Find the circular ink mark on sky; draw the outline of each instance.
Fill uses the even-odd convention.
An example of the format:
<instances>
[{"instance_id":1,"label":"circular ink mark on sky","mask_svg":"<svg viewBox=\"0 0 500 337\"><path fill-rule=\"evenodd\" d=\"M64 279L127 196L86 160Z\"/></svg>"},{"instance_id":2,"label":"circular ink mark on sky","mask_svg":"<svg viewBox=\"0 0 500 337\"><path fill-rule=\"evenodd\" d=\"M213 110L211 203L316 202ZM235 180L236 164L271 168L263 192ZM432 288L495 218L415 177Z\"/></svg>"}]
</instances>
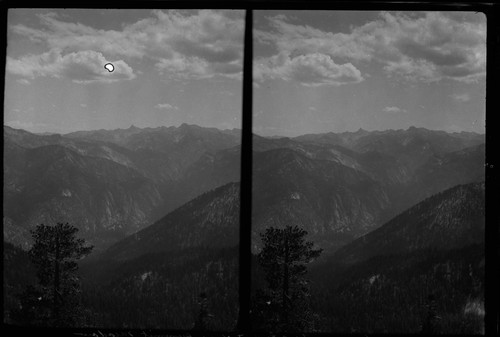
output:
<instances>
[{"instance_id":1,"label":"circular ink mark on sky","mask_svg":"<svg viewBox=\"0 0 500 337\"><path fill-rule=\"evenodd\" d=\"M104 65L104 68L108 70L108 72L113 72L114 70L114 65L112 63L108 63Z\"/></svg>"}]
</instances>

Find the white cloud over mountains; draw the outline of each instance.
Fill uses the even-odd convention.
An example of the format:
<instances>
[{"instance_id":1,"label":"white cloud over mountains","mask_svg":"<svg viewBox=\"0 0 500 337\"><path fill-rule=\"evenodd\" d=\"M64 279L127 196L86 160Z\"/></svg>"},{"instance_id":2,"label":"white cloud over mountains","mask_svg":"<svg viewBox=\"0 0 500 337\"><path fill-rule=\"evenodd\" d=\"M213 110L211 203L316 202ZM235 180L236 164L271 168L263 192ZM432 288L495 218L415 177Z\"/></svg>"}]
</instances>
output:
<instances>
[{"instance_id":1,"label":"white cloud over mountains","mask_svg":"<svg viewBox=\"0 0 500 337\"><path fill-rule=\"evenodd\" d=\"M256 60L256 80L262 80L266 77L260 73L269 73L271 78L280 73L283 79L290 79L287 72L280 71L282 64L273 60L287 54L293 60L302 57L308 59L310 68L320 69L327 57L338 67L350 68L349 74L354 75L353 81L337 81L333 79L327 84L339 84L357 82L362 79L362 74L355 68L374 62L382 66L388 75L401 77L411 81L431 82L446 79L468 82L473 82L485 75L486 51L486 24L484 15L480 13L411 12L381 12L378 19L351 29L349 33L334 33L320 30L307 25L293 24L283 15L268 18L272 31L256 30L255 37L260 43L271 44L276 48L278 55ZM317 82L312 74L308 84L315 83L319 85L325 83L324 77L317 72Z\"/></svg>"},{"instance_id":2,"label":"white cloud over mountains","mask_svg":"<svg viewBox=\"0 0 500 337\"><path fill-rule=\"evenodd\" d=\"M369 76L360 69L375 65L382 68L386 74L411 81L434 82L446 79L470 83L484 77L486 58L486 22L483 14L468 12L381 12L377 19L352 28L346 33L336 33L294 23L295 19L280 15L268 18L271 30L254 30L255 41L272 45L276 49L273 56L256 58L254 64L255 80L278 79L298 82L306 86L339 85L361 82ZM159 73L169 78L187 79L210 78L216 76L240 79L242 72L244 11L202 11L154 10L149 17L113 30L98 29L84 24L65 21L55 12L38 15L41 27L15 23L8 28L16 36L22 36L47 48L45 53L14 58L8 57L7 71L26 78L41 76L67 77L76 82L85 83L100 81L109 82L134 78L139 71L134 72L132 66L137 59L150 62ZM103 60L116 60L120 67L111 74L105 72Z\"/></svg>"},{"instance_id":3,"label":"white cloud over mountains","mask_svg":"<svg viewBox=\"0 0 500 337\"><path fill-rule=\"evenodd\" d=\"M122 60L112 61L107 60L100 52L90 51L84 51L74 52L63 55L60 49L52 49L51 51L38 55L33 55L22 57L18 60L7 56L7 68L11 73L32 79L38 77L68 78L77 83L104 82L114 82L125 79L132 79L136 77L131 67ZM115 69L111 74L102 67L109 62L113 63Z\"/></svg>"},{"instance_id":4,"label":"white cloud over mountains","mask_svg":"<svg viewBox=\"0 0 500 337\"><path fill-rule=\"evenodd\" d=\"M341 64L336 64L329 55L318 53L302 55L291 57L289 52L285 51L279 54L266 59L260 59L255 62L255 79L259 80L263 80L267 78L280 78L286 80L294 80L306 86L318 86L327 84L332 85L338 85L348 83L356 83L363 80L360 71L354 67L351 63Z\"/></svg>"},{"instance_id":5,"label":"white cloud over mountains","mask_svg":"<svg viewBox=\"0 0 500 337\"><path fill-rule=\"evenodd\" d=\"M38 14L43 29L32 28L22 24L11 25L10 29L14 33L28 38L32 41L46 45L50 50L46 53L35 56L27 56L16 59L11 58L8 70L16 74L30 77L37 76L60 76L61 72L54 70L60 68L59 64L45 64L45 58L54 53L60 53L61 58L65 58L69 55L98 54L111 58L123 59L127 61L143 59L152 61L159 72L173 77L186 78L204 78L219 75L233 78L242 73L243 35L244 24L242 11L213 11L209 10L195 11L164 11L154 10L151 17L123 26L121 30L103 30L77 23L62 21L57 13ZM123 78L131 78L131 67L121 60ZM43 69L37 70L34 65L44 65ZM29 68L23 72L20 68L23 64Z\"/></svg>"}]
</instances>

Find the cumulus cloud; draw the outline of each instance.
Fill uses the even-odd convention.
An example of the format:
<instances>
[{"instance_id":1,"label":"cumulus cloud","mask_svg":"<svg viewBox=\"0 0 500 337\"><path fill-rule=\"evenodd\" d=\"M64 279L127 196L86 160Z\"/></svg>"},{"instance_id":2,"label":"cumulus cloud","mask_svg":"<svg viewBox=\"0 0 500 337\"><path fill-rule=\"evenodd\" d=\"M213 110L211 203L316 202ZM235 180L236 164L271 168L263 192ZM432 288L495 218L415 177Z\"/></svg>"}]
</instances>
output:
<instances>
[{"instance_id":1,"label":"cumulus cloud","mask_svg":"<svg viewBox=\"0 0 500 337\"><path fill-rule=\"evenodd\" d=\"M159 109L165 109L172 110L170 109L178 110L178 107L167 103L160 103L155 106L155 107Z\"/></svg>"},{"instance_id":2,"label":"cumulus cloud","mask_svg":"<svg viewBox=\"0 0 500 337\"><path fill-rule=\"evenodd\" d=\"M259 42L274 45L279 52L287 52L294 56L320 53L328 55L338 63L350 62L356 65L372 61L380 63L389 75L399 76L409 80L430 82L448 79L472 83L485 74L486 50L486 24L484 15L480 13L427 12L407 14L403 12L381 12L379 18L357 27L353 27L349 33L335 33L323 31L306 25L291 24L284 15L268 18L272 31L258 31L254 34Z\"/></svg>"},{"instance_id":3,"label":"cumulus cloud","mask_svg":"<svg viewBox=\"0 0 500 337\"><path fill-rule=\"evenodd\" d=\"M363 80L360 71L350 63L342 64L336 64L330 56L318 53L302 55L291 57L290 53L286 51L272 57L259 59L255 61L254 69L255 79L261 81L268 79L280 78L289 81L294 80L306 86L335 85L339 85L349 83L356 83Z\"/></svg>"},{"instance_id":4,"label":"cumulus cloud","mask_svg":"<svg viewBox=\"0 0 500 337\"><path fill-rule=\"evenodd\" d=\"M465 102L470 101L471 98L469 94L465 93L463 94L454 94L450 96L455 100L459 102Z\"/></svg>"},{"instance_id":5,"label":"cumulus cloud","mask_svg":"<svg viewBox=\"0 0 500 337\"><path fill-rule=\"evenodd\" d=\"M384 112L391 113L406 113L407 111L407 110L400 108L396 106L389 106L384 108Z\"/></svg>"},{"instance_id":6,"label":"cumulus cloud","mask_svg":"<svg viewBox=\"0 0 500 337\"><path fill-rule=\"evenodd\" d=\"M155 62L160 72L180 77L211 77L217 75L232 77L242 72L243 34L244 25L243 11L213 11L209 10L193 11L163 11L155 10L150 17L123 26L121 30L106 30L98 29L78 23L67 22L60 19L56 13L42 14L38 15L43 29L32 28L22 24L13 25L9 28L14 33L25 36L34 41L46 44L49 48L63 51L67 53L92 50L114 58L132 58L137 59L148 58Z\"/></svg>"},{"instance_id":7,"label":"cumulus cloud","mask_svg":"<svg viewBox=\"0 0 500 337\"><path fill-rule=\"evenodd\" d=\"M74 52L63 55L60 49L53 49L48 52L37 55L24 56L19 59L14 59L7 56L7 64L6 68L10 73L33 79L36 77L43 77L66 78L78 83L105 82L113 82L121 80L129 80L136 77L131 67L122 60L110 61L105 58L100 52L90 51L84 51ZM111 74L104 69L104 65L109 62L113 63L115 69Z\"/></svg>"}]
</instances>

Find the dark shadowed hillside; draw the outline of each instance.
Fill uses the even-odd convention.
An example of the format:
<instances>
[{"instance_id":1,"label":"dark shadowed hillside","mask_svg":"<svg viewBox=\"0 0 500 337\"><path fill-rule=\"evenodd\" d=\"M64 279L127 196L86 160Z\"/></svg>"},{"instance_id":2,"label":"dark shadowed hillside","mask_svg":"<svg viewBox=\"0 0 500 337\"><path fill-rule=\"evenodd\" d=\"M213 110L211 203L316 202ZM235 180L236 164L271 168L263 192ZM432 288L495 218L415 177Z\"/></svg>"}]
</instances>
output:
<instances>
[{"instance_id":1,"label":"dark shadowed hillside","mask_svg":"<svg viewBox=\"0 0 500 337\"><path fill-rule=\"evenodd\" d=\"M238 316L238 248L203 248L199 247L167 252L149 253L124 261L99 261L94 264L83 265L81 271L83 282L83 303L86 308L85 318L90 326L109 328L163 328L191 330L198 316L200 294L206 293L208 311L211 316L208 326L209 330L227 331L235 329Z\"/></svg>"},{"instance_id":2,"label":"dark shadowed hillside","mask_svg":"<svg viewBox=\"0 0 500 337\"><path fill-rule=\"evenodd\" d=\"M324 331L377 333L398 332L420 332L426 321L429 299L433 298L439 319L432 323L436 332L479 333L484 330L484 232L485 228L484 183L476 183L452 188L429 198L406 211L378 229L358 239L339 250L326 262L315 266L310 273L314 283L316 311L325 319L321 323Z\"/></svg>"},{"instance_id":3,"label":"dark shadowed hillside","mask_svg":"<svg viewBox=\"0 0 500 337\"><path fill-rule=\"evenodd\" d=\"M18 301L17 296L22 293L25 287L36 283L36 270L33 265L32 265L27 252L16 246L4 241L3 244L3 299L4 323L11 323L10 312L13 309L17 309L19 304Z\"/></svg>"},{"instance_id":4,"label":"dark shadowed hillside","mask_svg":"<svg viewBox=\"0 0 500 337\"><path fill-rule=\"evenodd\" d=\"M333 260L337 260L346 263L355 263L379 255L407 253L418 250L431 248L444 250L458 248L483 242L484 238L485 210L484 182L466 185L461 185L432 196L399 215L378 229L361 237L340 250L333 256Z\"/></svg>"},{"instance_id":5,"label":"dark shadowed hillside","mask_svg":"<svg viewBox=\"0 0 500 337\"><path fill-rule=\"evenodd\" d=\"M84 281L86 292L84 300L88 309L87 319L94 321L96 326L129 327L139 328L144 327L192 329L199 309L198 301L201 293L206 293L210 314L214 316L209 325L209 329L228 330L234 329L238 313L238 307L239 205L239 184L230 183L200 196L187 203L147 228L116 243L103 253L83 263L81 274Z\"/></svg>"},{"instance_id":6,"label":"dark shadowed hillside","mask_svg":"<svg viewBox=\"0 0 500 337\"><path fill-rule=\"evenodd\" d=\"M125 260L137 257L149 253L176 251L183 249L197 247L212 247L219 248L236 246L239 241L239 183L230 183L200 196L187 203L169 214L152 225L120 241L112 246L103 254L103 258L115 260Z\"/></svg>"}]
</instances>

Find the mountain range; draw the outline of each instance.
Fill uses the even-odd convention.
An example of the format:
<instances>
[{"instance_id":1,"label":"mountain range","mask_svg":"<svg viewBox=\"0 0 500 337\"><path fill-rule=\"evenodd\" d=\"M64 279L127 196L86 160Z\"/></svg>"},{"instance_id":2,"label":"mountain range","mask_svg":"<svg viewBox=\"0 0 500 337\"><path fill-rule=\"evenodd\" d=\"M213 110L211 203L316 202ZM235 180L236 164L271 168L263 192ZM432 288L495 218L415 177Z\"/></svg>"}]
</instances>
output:
<instances>
[{"instance_id":1,"label":"mountain range","mask_svg":"<svg viewBox=\"0 0 500 337\"><path fill-rule=\"evenodd\" d=\"M190 328L197 306L197 296L202 292L208 293L209 305L216 313L213 328L233 329L237 315L237 296L239 225L240 130L216 130L183 123L180 127L84 131L63 135L38 135L4 126L4 240L27 248L30 243L29 230L39 223L69 222L79 227L81 235L96 246L95 254L80 263L89 320L101 326ZM407 255L416 254L439 247L447 252L480 244L484 229L484 198L479 197L484 188L484 135L469 133L449 133L412 127L407 130L365 131L308 135L292 138L269 138L253 135L252 250L255 254L260 248L259 234L270 226L298 225L308 232L308 238L324 250L320 268L358 277L342 283L314 276L314 283L327 294L334 293L334 286L351 287L373 276L366 274L366 263L390 254L393 260L384 258L382 264L387 267L392 260L398 267ZM102 298L108 298L111 307L102 302ZM134 308L125 312L117 307Z\"/></svg>"},{"instance_id":2,"label":"mountain range","mask_svg":"<svg viewBox=\"0 0 500 337\"><path fill-rule=\"evenodd\" d=\"M184 175L193 164L224 149L233 147L239 143L239 130L218 130L183 124L179 127L139 129L135 127L127 129L90 131L78 132L65 135L38 135L4 126L4 236L7 241L27 247L30 239L29 229L40 223L71 222L79 227L84 237L100 248L149 225L170 211L209 189L216 187L211 183L192 187L192 178ZM240 179L234 176L221 177L221 184Z\"/></svg>"},{"instance_id":3,"label":"mountain range","mask_svg":"<svg viewBox=\"0 0 500 337\"><path fill-rule=\"evenodd\" d=\"M254 152L252 220L254 251L258 249L258 233L268 226L281 226L287 224L298 224L310 233L310 238L331 253L346 243L373 230L403 211L428 197L459 184L465 184L484 180L484 136L471 133L449 133L412 127L407 130L368 131L362 130L352 133L307 135L294 138L272 139L254 136L253 146Z\"/></svg>"},{"instance_id":4,"label":"mountain range","mask_svg":"<svg viewBox=\"0 0 500 337\"><path fill-rule=\"evenodd\" d=\"M133 126L128 129L83 131L62 135L38 135L4 126L4 235L7 241L27 246L29 242L29 229L41 222L70 221L80 227L85 238L104 248L124 237L148 226L183 204L203 193L228 183L240 181L240 131L214 129L184 124L178 127L138 128ZM412 127L407 130L369 131L361 130L351 133L306 135L294 138L266 138L254 135L253 239L258 248L258 233L268 226L289 223L300 223L319 244L332 250L372 230L402 211L427 197L453 186L483 180L484 136L471 133L449 133Z\"/></svg>"},{"instance_id":5,"label":"mountain range","mask_svg":"<svg viewBox=\"0 0 500 337\"><path fill-rule=\"evenodd\" d=\"M214 129L184 124L178 127L138 128L133 126L128 129L83 131L62 135L38 135L4 126L4 233L7 241L25 245L29 243L28 229L41 222L69 221L78 224L86 238L99 246L104 247L151 224L156 220L195 197L209 190L240 179L240 131ZM481 180L483 176L484 136L471 133L448 133L411 127L407 130L369 131L362 130L352 133L306 135L294 138L266 138L254 135L254 240L258 242L257 234L262 228L280 222L301 222L311 234L324 238L323 243L334 249L378 226L406 208L433 194L455 185Z\"/></svg>"}]
</instances>

